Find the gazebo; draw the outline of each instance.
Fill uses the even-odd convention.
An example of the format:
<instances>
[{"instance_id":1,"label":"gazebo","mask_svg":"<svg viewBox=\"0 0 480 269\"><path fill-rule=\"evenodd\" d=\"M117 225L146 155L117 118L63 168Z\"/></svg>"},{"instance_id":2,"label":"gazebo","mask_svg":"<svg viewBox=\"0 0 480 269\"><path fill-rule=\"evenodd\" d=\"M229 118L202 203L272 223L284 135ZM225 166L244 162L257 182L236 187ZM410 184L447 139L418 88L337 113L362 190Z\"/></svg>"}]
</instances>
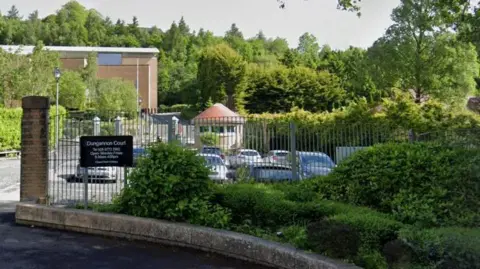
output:
<instances>
[{"instance_id":1,"label":"gazebo","mask_svg":"<svg viewBox=\"0 0 480 269\"><path fill-rule=\"evenodd\" d=\"M226 151L227 150L238 148L242 145L245 119L222 104L217 103L202 112L193 119L193 123L195 127L195 146L199 148L203 146L201 139L202 135L210 134L213 135L218 136L218 145L215 145Z\"/></svg>"}]
</instances>

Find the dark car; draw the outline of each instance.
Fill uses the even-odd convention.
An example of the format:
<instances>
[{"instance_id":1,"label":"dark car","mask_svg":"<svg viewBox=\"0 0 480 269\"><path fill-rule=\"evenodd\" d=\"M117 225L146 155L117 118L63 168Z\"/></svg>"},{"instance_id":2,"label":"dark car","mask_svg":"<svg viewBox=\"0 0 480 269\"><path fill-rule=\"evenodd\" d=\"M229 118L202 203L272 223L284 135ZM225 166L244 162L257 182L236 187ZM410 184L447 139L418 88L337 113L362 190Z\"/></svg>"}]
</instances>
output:
<instances>
[{"instance_id":1,"label":"dark car","mask_svg":"<svg viewBox=\"0 0 480 269\"><path fill-rule=\"evenodd\" d=\"M276 182L293 180L293 172L291 166L287 165L280 164L258 163L252 163L254 164L245 165L238 169L235 175L236 180L244 178L252 179L259 182L266 181Z\"/></svg>"},{"instance_id":2,"label":"dark car","mask_svg":"<svg viewBox=\"0 0 480 269\"><path fill-rule=\"evenodd\" d=\"M226 161L225 156L222 152L222 151L219 147L205 146L201 149L201 154L212 154L220 156L223 160L224 161Z\"/></svg>"},{"instance_id":3,"label":"dark car","mask_svg":"<svg viewBox=\"0 0 480 269\"><path fill-rule=\"evenodd\" d=\"M138 159L138 158L147 156L147 153L145 149L146 148L134 148L133 151L133 166L136 166Z\"/></svg>"}]
</instances>

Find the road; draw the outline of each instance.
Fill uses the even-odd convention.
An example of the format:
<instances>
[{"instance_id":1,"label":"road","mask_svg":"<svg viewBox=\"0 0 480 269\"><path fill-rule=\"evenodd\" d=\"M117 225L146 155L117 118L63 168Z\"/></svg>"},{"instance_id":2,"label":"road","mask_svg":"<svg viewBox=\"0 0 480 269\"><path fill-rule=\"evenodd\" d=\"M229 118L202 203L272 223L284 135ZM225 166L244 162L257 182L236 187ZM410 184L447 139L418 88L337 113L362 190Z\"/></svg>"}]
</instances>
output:
<instances>
[{"instance_id":1,"label":"road","mask_svg":"<svg viewBox=\"0 0 480 269\"><path fill-rule=\"evenodd\" d=\"M5 160L0 160L0 201L19 201L20 195L20 159L7 159Z\"/></svg>"},{"instance_id":2,"label":"road","mask_svg":"<svg viewBox=\"0 0 480 269\"><path fill-rule=\"evenodd\" d=\"M103 269L126 269L137 268L141 269L154 268L182 269L186 268L211 269L238 269L243 268L262 269L266 268L245 263L240 261L206 253L146 243L104 238L82 234L50 230L31 227L19 226L14 223L14 205L10 203L0 202L0 269L53 269L57 268L80 269L88 268Z\"/></svg>"}]
</instances>

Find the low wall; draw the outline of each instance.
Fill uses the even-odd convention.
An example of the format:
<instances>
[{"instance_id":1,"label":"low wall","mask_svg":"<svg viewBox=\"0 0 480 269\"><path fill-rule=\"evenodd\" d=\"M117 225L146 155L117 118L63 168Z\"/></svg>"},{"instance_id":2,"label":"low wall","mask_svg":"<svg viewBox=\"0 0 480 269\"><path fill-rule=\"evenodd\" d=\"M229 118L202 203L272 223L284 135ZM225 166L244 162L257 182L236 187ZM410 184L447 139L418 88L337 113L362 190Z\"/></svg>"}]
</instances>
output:
<instances>
[{"instance_id":1,"label":"low wall","mask_svg":"<svg viewBox=\"0 0 480 269\"><path fill-rule=\"evenodd\" d=\"M211 252L275 268L293 269L360 269L355 266L341 263L319 255L310 254L281 244L238 233L181 223L177 223L115 214L110 214L81 210L50 207L27 203L18 203L16 209L16 223L26 225L31 225L106 236L110 236L134 240L142 240L159 243L166 245L185 247Z\"/></svg>"}]
</instances>

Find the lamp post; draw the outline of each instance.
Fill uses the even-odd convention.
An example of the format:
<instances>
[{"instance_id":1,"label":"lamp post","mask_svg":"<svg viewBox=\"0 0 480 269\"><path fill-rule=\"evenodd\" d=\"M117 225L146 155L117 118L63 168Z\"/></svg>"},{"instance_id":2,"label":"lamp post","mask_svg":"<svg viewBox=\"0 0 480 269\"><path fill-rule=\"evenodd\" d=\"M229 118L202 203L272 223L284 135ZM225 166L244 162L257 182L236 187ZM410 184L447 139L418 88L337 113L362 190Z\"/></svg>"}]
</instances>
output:
<instances>
[{"instance_id":1,"label":"lamp post","mask_svg":"<svg viewBox=\"0 0 480 269\"><path fill-rule=\"evenodd\" d=\"M54 76L56 80L56 104L55 131L55 156L56 154L55 161L55 174L57 170L58 158L58 154L59 134L59 83L61 76L61 72L59 68L55 66L54 72Z\"/></svg>"}]
</instances>

